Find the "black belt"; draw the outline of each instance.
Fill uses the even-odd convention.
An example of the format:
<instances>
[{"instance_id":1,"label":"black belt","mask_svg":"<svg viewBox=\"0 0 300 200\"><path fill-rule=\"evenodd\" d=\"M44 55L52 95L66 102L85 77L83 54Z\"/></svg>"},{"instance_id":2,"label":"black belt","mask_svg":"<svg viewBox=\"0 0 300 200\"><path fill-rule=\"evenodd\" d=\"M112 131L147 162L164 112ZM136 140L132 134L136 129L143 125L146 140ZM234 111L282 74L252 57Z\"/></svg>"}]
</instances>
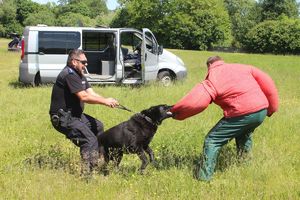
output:
<instances>
[{"instance_id":1,"label":"black belt","mask_svg":"<svg viewBox=\"0 0 300 200\"><path fill-rule=\"evenodd\" d=\"M52 115L65 116L70 116L71 114L71 110L69 110L65 111L64 109L60 109L56 112L49 112L51 116Z\"/></svg>"}]
</instances>

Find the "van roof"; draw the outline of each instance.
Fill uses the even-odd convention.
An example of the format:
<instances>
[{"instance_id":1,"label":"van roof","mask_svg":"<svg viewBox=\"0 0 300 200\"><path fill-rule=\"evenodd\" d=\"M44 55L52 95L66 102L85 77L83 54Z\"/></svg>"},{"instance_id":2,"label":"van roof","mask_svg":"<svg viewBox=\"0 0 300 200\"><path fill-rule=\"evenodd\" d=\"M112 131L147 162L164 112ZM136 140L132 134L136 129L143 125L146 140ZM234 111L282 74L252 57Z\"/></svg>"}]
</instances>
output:
<instances>
[{"instance_id":1,"label":"van roof","mask_svg":"<svg viewBox=\"0 0 300 200\"><path fill-rule=\"evenodd\" d=\"M90 30L109 30L113 31L126 30L137 30L139 29L131 28L118 28L94 27L68 27L50 26L27 26L24 28L28 30L43 31L73 31Z\"/></svg>"}]
</instances>

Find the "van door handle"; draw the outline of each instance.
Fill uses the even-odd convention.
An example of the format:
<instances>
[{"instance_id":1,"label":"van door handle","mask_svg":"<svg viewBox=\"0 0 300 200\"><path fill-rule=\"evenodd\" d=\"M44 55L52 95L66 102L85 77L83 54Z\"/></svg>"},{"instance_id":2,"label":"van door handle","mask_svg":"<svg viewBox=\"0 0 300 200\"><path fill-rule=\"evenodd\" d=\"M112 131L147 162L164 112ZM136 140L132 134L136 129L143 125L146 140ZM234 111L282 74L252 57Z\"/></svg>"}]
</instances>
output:
<instances>
[{"instance_id":1,"label":"van door handle","mask_svg":"<svg viewBox=\"0 0 300 200\"><path fill-rule=\"evenodd\" d=\"M39 55L44 55L44 52L39 52Z\"/></svg>"},{"instance_id":2,"label":"van door handle","mask_svg":"<svg viewBox=\"0 0 300 200\"><path fill-rule=\"evenodd\" d=\"M147 53L145 53L145 62L147 59Z\"/></svg>"}]
</instances>

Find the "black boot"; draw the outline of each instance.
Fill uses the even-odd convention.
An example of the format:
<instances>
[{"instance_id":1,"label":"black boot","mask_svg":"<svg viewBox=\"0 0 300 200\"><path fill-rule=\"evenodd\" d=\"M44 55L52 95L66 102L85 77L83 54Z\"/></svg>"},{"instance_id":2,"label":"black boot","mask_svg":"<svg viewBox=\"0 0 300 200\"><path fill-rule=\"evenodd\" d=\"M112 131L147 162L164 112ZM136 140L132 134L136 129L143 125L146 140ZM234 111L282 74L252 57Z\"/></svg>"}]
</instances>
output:
<instances>
[{"instance_id":1,"label":"black boot","mask_svg":"<svg viewBox=\"0 0 300 200\"><path fill-rule=\"evenodd\" d=\"M90 152L81 152L81 160L82 158L81 165L81 176L84 177L90 177L91 175L91 169L90 156Z\"/></svg>"}]
</instances>

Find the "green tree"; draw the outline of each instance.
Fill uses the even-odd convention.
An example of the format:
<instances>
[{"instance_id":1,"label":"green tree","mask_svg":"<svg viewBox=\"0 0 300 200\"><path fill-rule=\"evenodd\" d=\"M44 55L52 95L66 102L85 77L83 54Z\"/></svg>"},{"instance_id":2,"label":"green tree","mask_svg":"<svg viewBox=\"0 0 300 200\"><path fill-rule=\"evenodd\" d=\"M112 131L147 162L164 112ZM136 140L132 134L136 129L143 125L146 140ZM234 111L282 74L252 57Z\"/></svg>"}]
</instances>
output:
<instances>
[{"instance_id":1,"label":"green tree","mask_svg":"<svg viewBox=\"0 0 300 200\"><path fill-rule=\"evenodd\" d=\"M65 13L77 13L87 17L95 19L97 25L102 25L104 16L108 14L108 10L106 6L106 4L104 0L65 0L63 1L59 1L60 3L59 8L57 14L58 16L63 15L65 15Z\"/></svg>"},{"instance_id":2,"label":"green tree","mask_svg":"<svg viewBox=\"0 0 300 200\"><path fill-rule=\"evenodd\" d=\"M119 11L118 9L116 16L113 20L111 26L116 27L124 27L124 26L137 28L150 27L154 31L158 29L158 21L163 17L162 10L162 5L160 0L130 0L132 1L127 1L122 3L122 7Z\"/></svg>"},{"instance_id":3,"label":"green tree","mask_svg":"<svg viewBox=\"0 0 300 200\"><path fill-rule=\"evenodd\" d=\"M279 16L284 15L291 18L298 18L299 16L299 6L296 0L260 0L259 3L262 9L262 20L276 20Z\"/></svg>"},{"instance_id":4,"label":"green tree","mask_svg":"<svg viewBox=\"0 0 300 200\"><path fill-rule=\"evenodd\" d=\"M87 3L81 2L76 2L72 3L69 3L64 5L60 7L61 11L60 9L60 14L69 13L76 13L80 14L84 16L89 16L90 11L91 12L89 8L86 4Z\"/></svg>"},{"instance_id":5,"label":"green tree","mask_svg":"<svg viewBox=\"0 0 300 200\"><path fill-rule=\"evenodd\" d=\"M15 32L19 34L21 34L23 29L16 19L16 10L17 8L15 2L12 0L4 0L0 8L0 35L5 36L10 33Z\"/></svg>"},{"instance_id":6,"label":"green tree","mask_svg":"<svg viewBox=\"0 0 300 200\"><path fill-rule=\"evenodd\" d=\"M255 0L225 0L225 5L230 17L232 30L233 38L234 36L233 46L240 48L245 40L245 36L251 28L255 26L256 24L260 22L260 13L259 11Z\"/></svg>"},{"instance_id":7,"label":"green tree","mask_svg":"<svg viewBox=\"0 0 300 200\"><path fill-rule=\"evenodd\" d=\"M300 54L300 19L290 19L286 17L282 17L281 19L277 20L268 20L261 23L251 29L247 35L247 49L252 52L262 53L289 54Z\"/></svg>"},{"instance_id":8,"label":"green tree","mask_svg":"<svg viewBox=\"0 0 300 200\"><path fill-rule=\"evenodd\" d=\"M156 34L159 41L168 47L176 48L197 49L206 49L214 46L223 45L229 45L230 37L230 22L228 14L224 7L223 1L219 0L138 0L125 1L119 1L121 7L117 12L116 16L112 22L111 26L115 27L118 26L126 26L138 28L146 27L151 29Z\"/></svg>"},{"instance_id":9,"label":"green tree","mask_svg":"<svg viewBox=\"0 0 300 200\"><path fill-rule=\"evenodd\" d=\"M113 19L111 21L110 26L113 27L132 27L130 26L134 27L131 25L130 25L127 19L130 19L130 13L126 7L122 7L124 8L117 10L115 15Z\"/></svg>"},{"instance_id":10,"label":"green tree","mask_svg":"<svg viewBox=\"0 0 300 200\"><path fill-rule=\"evenodd\" d=\"M108 9L106 5L106 1L104 0L85 0L86 4L89 7L90 11L90 12L88 16L91 16L89 17L93 18L97 16L103 16L108 14Z\"/></svg>"},{"instance_id":11,"label":"green tree","mask_svg":"<svg viewBox=\"0 0 300 200\"><path fill-rule=\"evenodd\" d=\"M116 13L113 11L108 11L108 13L103 15L104 16L97 16L95 19L97 24L95 25L101 26L101 25L109 27Z\"/></svg>"},{"instance_id":12,"label":"green tree","mask_svg":"<svg viewBox=\"0 0 300 200\"><path fill-rule=\"evenodd\" d=\"M166 21L169 26L164 33L164 37L167 41L169 38L175 41L177 37L181 37L182 45L181 43L182 48L206 50L215 46L229 46L231 41L231 37L230 22L228 14L225 9L223 1L217 0L173 0L165 4L165 8L170 8L166 13L163 20L162 25L164 25ZM175 47L172 42L170 39L170 46ZM182 28L185 31L181 32ZM170 36L169 33L173 33Z\"/></svg>"},{"instance_id":13,"label":"green tree","mask_svg":"<svg viewBox=\"0 0 300 200\"><path fill-rule=\"evenodd\" d=\"M73 26L77 27L90 26L95 26L95 21L88 17L78 13L66 13L60 16L59 17L56 22L56 25L61 26Z\"/></svg>"},{"instance_id":14,"label":"green tree","mask_svg":"<svg viewBox=\"0 0 300 200\"><path fill-rule=\"evenodd\" d=\"M56 25L55 24L55 19L56 21L55 15L51 12L45 10L41 10L41 11L35 13L29 14L29 16L25 19L24 24L26 26L30 26L40 24L44 24L50 26Z\"/></svg>"},{"instance_id":15,"label":"green tree","mask_svg":"<svg viewBox=\"0 0 300 200\"><path fill-rule=\"evenodd\" d=\"M38 12L42 7L41 6L41 5L35 2L33 2L30 0L15 0L16 2L17 9L16 12L17 15L16 18L17 19L19 23L23 25L24 21L29 15L30 14Z\"/></svg>"},{"instance_id":16,"label":"green tree","mask_svg":"<svg viewBox=\"0 0 300 200\"><path fill-rule=\"evenodd\" d=\"M0 8L0 22L5 26L16 21L16 6L13 0L5 0L2 4Z\"/></svg>"}]
</instances>

